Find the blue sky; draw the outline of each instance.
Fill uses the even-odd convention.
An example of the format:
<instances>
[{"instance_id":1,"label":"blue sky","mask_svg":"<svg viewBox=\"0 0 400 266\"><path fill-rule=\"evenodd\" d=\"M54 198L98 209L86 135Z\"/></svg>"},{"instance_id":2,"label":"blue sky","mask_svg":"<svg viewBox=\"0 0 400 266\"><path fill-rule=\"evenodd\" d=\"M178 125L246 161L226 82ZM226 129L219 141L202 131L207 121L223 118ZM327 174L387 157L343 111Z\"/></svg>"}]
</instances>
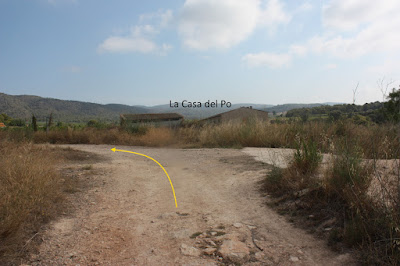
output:
<instances>
[{"instance_id":1,"label":"blue sky","mask_svg":"<svg viewBox=\"0 0 400 266\"><path fill-rule=\"evenodd\" d=\"M353 90L357 87L355 102L361 104L382 99L385 91L400 85L400 0L339 0L312 1L300 0L182 0L178 1L94 0L0 0L0 92L17 95L24 94L101 103L120 103L132 105L157 105L186 99L191 101L226 100L235 103L251 102L268 104L326 102L353 102Z\"/></svg>"}]
</instances>

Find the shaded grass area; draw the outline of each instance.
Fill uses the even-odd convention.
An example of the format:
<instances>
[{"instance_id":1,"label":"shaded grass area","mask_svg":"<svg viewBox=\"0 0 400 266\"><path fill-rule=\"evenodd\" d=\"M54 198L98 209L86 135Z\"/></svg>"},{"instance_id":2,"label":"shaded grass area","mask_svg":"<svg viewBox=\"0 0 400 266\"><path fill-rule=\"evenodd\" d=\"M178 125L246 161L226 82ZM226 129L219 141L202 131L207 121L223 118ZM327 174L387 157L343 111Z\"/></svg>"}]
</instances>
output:
<instances>
[{"instance_id":1,"label":"shaded grass area","mask_svg":"<svg viewBox=\"0 0 400 266\"><path fill-rule=\"evenodd\" d=\"M32 245L42 226L64 212L68 207L65 201L66 193L72 193L79 190L79 180L67 177L59 170L61 163L69 163L77 160L81 162L90 158L91 154L70 149L52 148L25 143L8 142L3 140L0 144L0 265L15 265L22 258L32 251Z\"/></svg>"}]
</instances>

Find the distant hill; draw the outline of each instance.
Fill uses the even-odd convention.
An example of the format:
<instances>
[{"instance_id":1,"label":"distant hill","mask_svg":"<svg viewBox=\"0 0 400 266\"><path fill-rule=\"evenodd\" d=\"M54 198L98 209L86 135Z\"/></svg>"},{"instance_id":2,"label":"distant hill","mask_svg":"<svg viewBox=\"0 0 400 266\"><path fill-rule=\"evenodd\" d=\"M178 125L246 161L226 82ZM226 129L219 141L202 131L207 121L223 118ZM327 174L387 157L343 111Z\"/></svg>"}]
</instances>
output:
<instances>
[{"instance_id":1,"label":"distant hill","mask_svg":"<svg viewBox=\"0 0 400 266\"><path fill-rule=\"evenodd\" d=\"M0 114L4 113L14 118L20 118L29 121L33 113L37 117L38 121L43 121L53 113L53 118L55 122L59 121L64 122L86 122L92 119L105 122L118 122L120 113L170 113L175 112L181 114L187 119L201 119L241 107L247 107L252 106L253 108L270 112L276 111L277 113L284 112L294 109L307 107L308 108L325 105L332 105L335 103L297 104L287 104L274 106L267 104L261 104L243 103L233 104L231 108L206 108L203 106L200 108L171 108L168 104L149 107L143 106L131 106L119 104L98 104L86 102L64 100L28 95L11 95L0 93Z\"/></svg>"},{"instance_id":2,"label":"distant hill","mask_svg":"<svg viewBox=\"0 0 400 266\"><path fill-rule=\"evenodd\" d=\"M238 104L234 104L229 108L224 107L212 108L206 108L203 106L200 108L181 108L183 107L175 108L170 108L169 104L165 105L160 105L148 107L148 112L161 113L167 113L174 112L178 113L182 115L187 119L201 119L205 118L221 113L225 112L242 107L247 107L251 106L256 109L262 110L269 107L274 105L262 104L240 103Z\"/></svg>"},{"instance_id":3,"label":"distant hill","mask_svg":"<svg viewBox=\"0 0 400 266\"><path fill-rule=\"evenodd\" d=\"M116 104L109 104L105 105L85 102L63 100L27 95L17 95L17 96L0 93L0 113L4 113L14 118L18 118L30 120L33 114L37 117L38 121L44 121L52 112L54 121L71 122L86 122L92 119L104 121L118 121L120 113L147 113L148 109L147 108Z\"/></svg>"},{"instance_id":4,"label":"distant hill","mask_svg":"<svg viewBox=\"0 0 400 266\"><path fill-rule=\"evenodd\" d=\"M297 103L278 105L274 106L263 109L264 111L271 112L271 114L274 110L276 113L280 113L289 111L295 109L306 108L310 108L322 106L326 105L331 106L339 104L343 104L342 103L338 103L328 102L326 103L322 103L302 104L295 104Z\"/></svg>"}]
</instances>

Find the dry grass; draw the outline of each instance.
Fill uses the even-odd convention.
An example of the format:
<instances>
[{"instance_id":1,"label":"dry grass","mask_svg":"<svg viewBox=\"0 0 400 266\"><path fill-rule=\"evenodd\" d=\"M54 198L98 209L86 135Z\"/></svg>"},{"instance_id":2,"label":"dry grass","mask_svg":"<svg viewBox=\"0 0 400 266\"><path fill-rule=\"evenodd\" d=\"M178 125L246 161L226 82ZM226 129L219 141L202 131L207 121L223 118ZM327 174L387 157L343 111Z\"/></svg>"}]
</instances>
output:
<instances>
[{"instance_id":1,"label":"dry grass","mask_svg":"<svg viewBox=\"0 0 400 266\"><path fill-rule=\"evenodd\" d=\"M43 145L39 146L26 142L8 141L0 138L0 265L14 265L31 252L36 252L41 227L48 222L69 209L68 201L65 201L67 193L73 193L80 190L84 184L74 176L66 175L67 171L63 171L65 163L69 164L86 162L90 165L84 169L79 170L87 172L92 169L91 164L103 160L100 156L76 150Z\"/></svg>"},{"instance_id":2,"label":"dry grass","mask_svg":"<svg viewBox=\"0 0 400 266\"><path fill-rule=\"evenodd\" d=\"M55 169L56 160L42 149L27 143L21 144L2 142L0 144L0 246L0 254L5 257L10 256L14 256L16 252L22 252L27 237L37 232L40 226L54 216L57 211L57 205L61 198L61 193L59 182L59 175Z\"/></svg>"},{"instance_id":3,"label":"dry grass","mask_svg":"<svg viewBox=\"0 0 400 266\"><path fill-rule=\"evenodd\" d=\"M286 169L273 168L265 179L263 188L276 198L276 203L281 212L294 214L299 220L299 224L304 224L321 234L327 234L329 244L336 249L342 249L346 247L357 248L360 254L359 258L361 264L374 265L398 265L400 261L400 168L399 160L381 160L365 159L363 151L355 141L347 141L343 138L334 143L328 166L323 169L320 165L320 156L316 155L315 146L312 142L305 142L297 151ZM330 229L326 232L324 228Z\"/></svg>"},{"instance_id":4,"label":"dry grass","mask_svg":"<svg viewBox=\"0 0 400 266\"><path fill-rule=\"evenodd\" d=\"M298 122L275 124L254 120L243 123L228 123L217 125L190 125L175 129L164 127L141 126L134 128L123 129L118 127L105 128L101 129L88 127L81 129L55 129L47 133L43 131L33 132L26 130L0 132L0 138L16 141L32 140L36 143L67 144L99 144L122 145L165 146L175 145L183 147L246 147L297 148L299 138L313 141L321 152L328 153L335 149L334 145L345 139L358 145L364 157L386 159L397 158L396 149L400 144L396 126L390 125L373 125L367 126L357 125L348 121L340 121L335 123L321 122L312 122L302 123Z\"/></svg>"},{"instance_id":5,"label":"dry grass","mask_svg":"<svg viewBox=\"0 0 400 266\"><path fill-rule=\"evenodd\" d=\"M93 128L88 128L77 130L68 129L64 130L55 130L47 133L43 131L37 132L33 135L33 142L38 143L65 144L90 144L131 145L154 146L165 146L170 145L176 142L175 133L171 128L159 128L151 127L147 129L145 134L133 134L118 128L99 129Z\"/></svg>"}]
</instances>

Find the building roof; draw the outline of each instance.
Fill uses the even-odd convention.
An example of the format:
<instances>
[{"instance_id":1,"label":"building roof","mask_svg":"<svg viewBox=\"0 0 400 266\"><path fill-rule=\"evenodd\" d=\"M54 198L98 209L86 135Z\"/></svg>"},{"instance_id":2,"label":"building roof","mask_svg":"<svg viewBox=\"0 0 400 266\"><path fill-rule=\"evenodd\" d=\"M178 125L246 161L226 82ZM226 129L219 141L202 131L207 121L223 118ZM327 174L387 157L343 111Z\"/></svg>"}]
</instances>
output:
<instances>
[{"instance_id":1,"label":"building roof","mask_svg":"<svg viewBox=\"0 0 400 266\"><path fill-rule=\"evenodd\" d=\"M4 123L0 123L0 128L5 127L6 127Z\"/></svg>"},{"instance_id":2,"label":"building roof","mask_svg":"<svg viewBox=\"0 0 400 266\"><path fill-rule=\"evenodd\" d=\"M251 110L255 112L261 112L263 114L268 114L268 112L256 109L254 109L251 107L242 107L238 108L225 112L212 116L209 117L201 120L199 121L206 121L206 120L220 117L225 114L228 113L236 111L243 109L246 109Z\"/></svg>"},{"instance_id":3,"label":"building roof","mask_svg":"<svg viewBox=\"0 0 400 266\"><path fill-rule=\"evenodd\" d=\"M122 114L120 115L121 119L129 121L163 121L180 120L184 118L183 116L177 113L157 113L153 114Z\"/></svg>"}]
</instances>

